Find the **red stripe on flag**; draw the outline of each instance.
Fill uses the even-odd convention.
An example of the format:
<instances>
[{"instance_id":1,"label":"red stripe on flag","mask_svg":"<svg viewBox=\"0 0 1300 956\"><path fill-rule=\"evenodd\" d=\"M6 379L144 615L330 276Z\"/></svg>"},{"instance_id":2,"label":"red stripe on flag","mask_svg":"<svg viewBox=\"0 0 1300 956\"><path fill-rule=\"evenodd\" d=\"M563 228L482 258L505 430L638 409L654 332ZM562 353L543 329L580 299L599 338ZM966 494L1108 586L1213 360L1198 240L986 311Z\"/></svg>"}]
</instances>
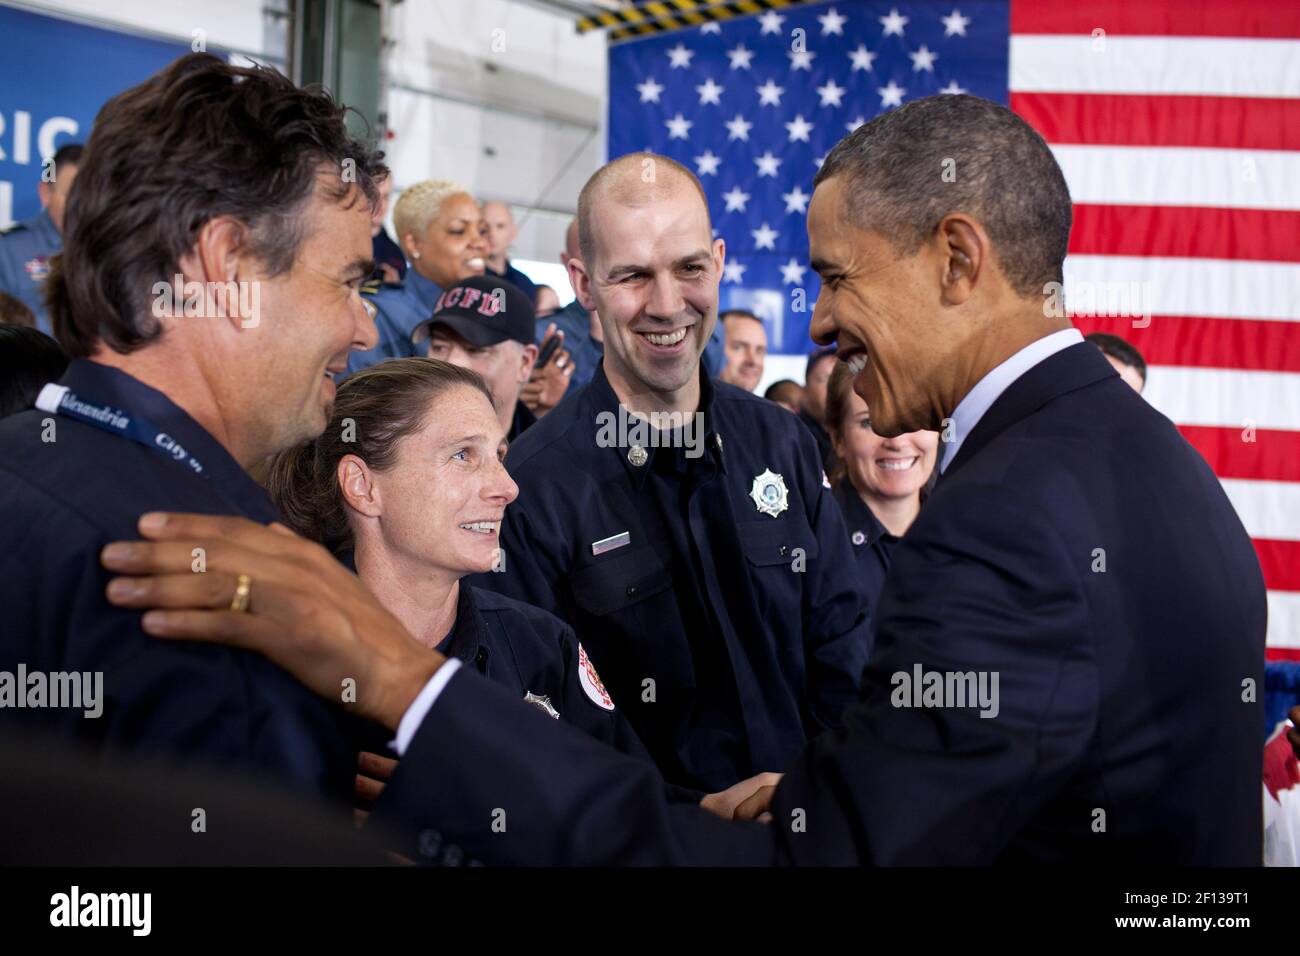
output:
<instances>
[{"instance_id":1,"label":"red stripe on flag","mask_svg":"<svg viewBox=\"0 0 1300 956\"><path fill-rule=\"evenodd\" d=\"M1102 29L1111 35L1255 37L1300 38L1300 5L1293 0L1128 0L1090 0L1086 3L1063 3L1058 0L1011 0L1011 34L1073 34L1090 35L1094 29Z\"/></svg>"},{"instance_id":2,"label":"red stripe on flag","mask_svg":"<svg viewBox=\"0 0 1300 956\"><path fill-rule=\"evenodd\" d=\"M1300 591L1300 542L1252 538L1268 590Z\"/></svg>"},{"instance_id":3,"label":"red stripe on flag","mask_svg":"<svg viewBox=\"0 0 1300 956\"><path fill-rule=\"evenodd\" d=\"M1300 660L1300 648L1276 647L1266 647L1266 660L1271 661L1293 661Z\"/></svg>"},{"instance_id":4,"label":"red stripe on flag","mask_svg":"<svg viewBox=\"0 0 1300 956\"><path fill-rule=\"evenodd\" d=\"M1036 128L1048 143L1142 146L1237 148L1276 150L1300 150L1300 99L1166 95L1139 95L1011 92L1010 107Z\"/></svg>"},{"instance_id":5,"label":"red stripe on flag","mask_svg":"<svg viewBox=\"0 0 1300 956\"><path fill-rule=\"evenodd\" d=\"M1242 428L1178 425L1180 432L1201 454L1220 478L1300 482L1300 432L1257 428L1253 434ZM1296 584L1285 589L1300 590L1300 544L1296 544L1295 556Z\"/></svg>"},{"instance_id":6,"label":"red stripe on flag","mask_svg":"<svg viewBox=\"0 0 1300 956\"><path fill-rule=\"evenodd\" d=\"M1095 332L1105 332L1121 336L1139 350L1148 364L1269 371L1300 372L1300 326L1298 322L1154 315L1146 328L1134 327L1132 317L1081 316L1071 316L1074 325L1085 335Z\"/></svg>"},{"instance_id":7,"label":"red stripe on flag","mask_svg":"<svg viewBox=\"0 0 1300 956\"><path fill-rule=\"evenodd\" d=\"M1215 207L1112 205L1079 204L1074 206L1074 220L1069 246L1069 253L1095 255L1187 257L1265 261L1300 262L1300 211L1234 209Z\"/></svg>"}]
</instances>

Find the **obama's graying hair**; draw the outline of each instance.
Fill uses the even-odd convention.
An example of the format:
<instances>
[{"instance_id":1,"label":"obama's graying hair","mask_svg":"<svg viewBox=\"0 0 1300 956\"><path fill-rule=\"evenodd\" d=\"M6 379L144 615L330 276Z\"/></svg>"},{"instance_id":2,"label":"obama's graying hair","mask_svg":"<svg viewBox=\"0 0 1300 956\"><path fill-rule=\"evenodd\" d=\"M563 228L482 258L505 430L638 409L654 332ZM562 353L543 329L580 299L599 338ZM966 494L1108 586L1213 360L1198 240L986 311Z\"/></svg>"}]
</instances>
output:
<instances>
[{"instance_id":1,"label":"obama's graying hair","mask_svg":"<svg viewBox=\"0 0 1300 956\"><path fill-rule=\"evenodd\" d=\"M944 94L916 100L899 109L879 115L844 138L827 154L813 185L843 175L848 219L854 226L875 230L887 238L898 255L913 255L949 213L963 212L977 219L988 233L1003 274L1020 295L1043 294L1046 283L1063 281L1062 265L1067 249L1072 216L1071 200L1062 172L1042 137L1010 109L976 96Z\"/></svg>"}]
</instances>

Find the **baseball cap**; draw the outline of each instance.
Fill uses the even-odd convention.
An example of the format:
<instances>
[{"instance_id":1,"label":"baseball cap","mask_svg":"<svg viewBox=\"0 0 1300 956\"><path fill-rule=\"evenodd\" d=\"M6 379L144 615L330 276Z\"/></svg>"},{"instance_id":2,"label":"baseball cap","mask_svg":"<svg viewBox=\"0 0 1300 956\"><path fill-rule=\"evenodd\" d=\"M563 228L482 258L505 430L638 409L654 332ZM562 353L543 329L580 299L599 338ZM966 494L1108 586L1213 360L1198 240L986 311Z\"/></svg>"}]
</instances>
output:
<instances>
[{"instance_id":1,"label":"baseball cap","mask_svg":"<svg viewBox=\"0 0 1300 956\"><path fill-rule=\"evenodd\" d=\"M444 326L474 346L485 347L512 339L526 345L535 343L535 309L528 295L506 280L488 273L460 280L440 294L430 318L415 328L411 341L417 345L428 342L435 327Z\"/></svg>"}]
</instances>

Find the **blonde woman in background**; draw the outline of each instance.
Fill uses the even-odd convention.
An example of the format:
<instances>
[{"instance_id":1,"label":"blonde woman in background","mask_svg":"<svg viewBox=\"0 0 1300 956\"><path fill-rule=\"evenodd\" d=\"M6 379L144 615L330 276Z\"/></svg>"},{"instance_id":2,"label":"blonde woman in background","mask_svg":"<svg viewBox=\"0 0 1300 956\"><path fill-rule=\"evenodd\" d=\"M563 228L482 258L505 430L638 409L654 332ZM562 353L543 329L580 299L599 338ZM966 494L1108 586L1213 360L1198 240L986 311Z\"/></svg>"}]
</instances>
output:
<instances>
[{"instance_id":1,"label":"blonde woman in background","mask_svg":"<svg viewBox=\"0 0 1300 956\"><path fill-rule=\"evenodd\" d=\"M411 340L412 332L429 318L442 291L464 278L484 274L489 247L486 224L478 205L465 187L450 180L425 180L406 188L393 207L393 222L398 242L410 265L401 285L386 284L367 294L367 301L373 309L379 340L374 350L351 353L348 371L352 373L388 358L413 356L418 353Z\"/></svg>"}]
</instances>

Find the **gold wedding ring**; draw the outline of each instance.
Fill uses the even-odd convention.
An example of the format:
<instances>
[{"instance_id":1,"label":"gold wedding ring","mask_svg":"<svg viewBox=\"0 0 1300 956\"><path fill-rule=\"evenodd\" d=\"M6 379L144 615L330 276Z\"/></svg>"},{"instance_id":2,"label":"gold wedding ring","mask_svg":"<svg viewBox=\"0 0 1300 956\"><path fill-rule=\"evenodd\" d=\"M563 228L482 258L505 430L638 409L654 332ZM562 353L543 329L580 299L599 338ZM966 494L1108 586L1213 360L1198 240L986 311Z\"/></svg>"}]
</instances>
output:
<instances>
[{"instance_id":1,"label":"gold wedding ring","mask_svg":"<svg viewBox=\"0 0 1300 956\"><path fill-rule=\"evenodd\" d=\"M252 582L250 576L243 574L238 575L236 589L230 605L230 610L236 612L247 612L249 606Z\"/></svg>"}]
</instances>

